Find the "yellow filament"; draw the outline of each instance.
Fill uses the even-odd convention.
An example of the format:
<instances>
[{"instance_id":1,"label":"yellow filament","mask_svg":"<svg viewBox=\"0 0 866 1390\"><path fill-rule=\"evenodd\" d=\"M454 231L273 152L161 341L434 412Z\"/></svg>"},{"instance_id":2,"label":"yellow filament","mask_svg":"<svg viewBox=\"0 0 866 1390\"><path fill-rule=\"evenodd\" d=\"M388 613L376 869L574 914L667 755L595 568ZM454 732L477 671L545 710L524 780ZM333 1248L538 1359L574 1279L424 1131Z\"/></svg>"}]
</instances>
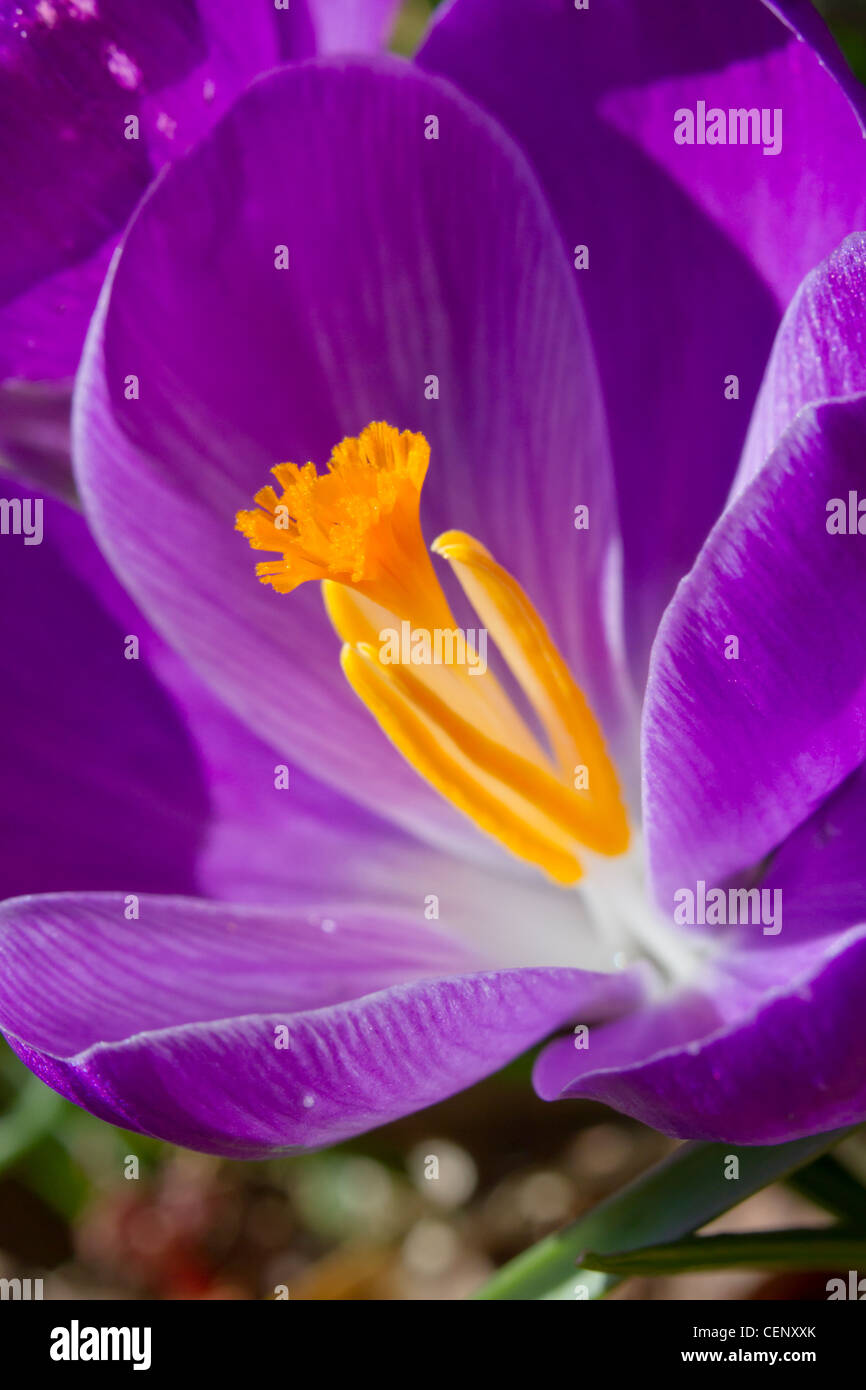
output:
<instances>
[{"instance_id":1,"label":"yellow filament","mask_svg":"<svg viewBox=\"0 0 866 1390\"><path fill-rule=\"evenodd\" d=\"M384 668L404 699L462 751L473 766L484 769L487 774L525 800L569 841L578 840L589 848L605 854L620 852L619 843L611 844L608 827L593 817L590 800L582 793L575 792L561 782L544 766L529 761L515 754L512 749L492 739L462 718L424 683L404 667ZM378 661L375 649L365 645L357 649L369 661Z\"/></svg>"},{"instance_id":2,"label":"yellow filament","mask_svg":"<svg viewBox=\"0 0 866 1390\"><path fill-rule=\"evenodd\" d=\"M481 769L444 744L441 734L405 696L398 685L389 681L382 666L364 650L359 651L344 644L341 656L343 670L352 688L378 721L384 732L418 772L460 810L517 856L543 869L558 883L575 883L581 876L580 864L573 852L549 840L534 829L531 803L525 804L523 817L510 803L512 798L489 788Z\"/></svg>"},{"instance_id":3,"label":"yellow filament","mask_svg":"<svg viewBox=\"0 0 866 1390\"><path fill-rule=\"evenodd\" d=\"M475 611L479 615L541 721L562 772L570 777L578 765L586 766L598 823L604 822L607 847L603 852L611 854L623 851L628 843L627 820L614 770L602 734L584 694L574 680L531 601L514 578L496 562L484 546L466 533L451 530L436 539L430 549L448 560Z\"/></svg>"},{"instance_id":4,"label":"yellow filament","mask_svg":"<svg viewBox=\"0 0 866 1390\"><path fill-rule=\"evenodd\" d=\"M496 678L489 670L482 676L470 676L466 665L433 666L424 669L424 682L453 708L461 713L467 721L483 727L486 732L526 758L543 762L545 758L543 747L509 700ZM393 617L387 612L344 585L325 580L322 590L327 613L336 631L345 643L359 648L365 644L372 647L380 642L380 634L393 623ZM395 666L388 669L397 674L402 668Z\"/></svg>"}]
</instances>

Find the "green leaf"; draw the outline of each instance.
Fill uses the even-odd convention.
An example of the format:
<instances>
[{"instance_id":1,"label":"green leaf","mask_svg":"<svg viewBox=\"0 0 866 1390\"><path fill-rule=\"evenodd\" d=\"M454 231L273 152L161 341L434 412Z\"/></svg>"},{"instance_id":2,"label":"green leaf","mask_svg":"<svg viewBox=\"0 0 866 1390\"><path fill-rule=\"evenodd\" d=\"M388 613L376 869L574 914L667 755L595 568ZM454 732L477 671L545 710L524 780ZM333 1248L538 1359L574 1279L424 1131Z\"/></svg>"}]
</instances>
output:
<instances>
[{"instance_id":1,"label":"green leaf","mask_svg":"<svg viewBox=\"0 0 866 1390\"><path fill-rule=\"evenodd\" d=\"M691 1143L682 1145L672 1155L568 1227L543 1240L504 1267L473 1298L485 1300L569 1300L579 1297L599 1297L617 1282L617 1276L577 1268L577 1260L588 1248L603 1254L627 1251L676 1240L704 1225L770 1183L784 1177L837 1143L849 1130L840 1130L775 1146L741 1148L728 1144ZM726 1160L733 1154L739 1159L739 1179L725 1179Z\"/></svg>"},{"instance_id":2,"label":"green leaf","mask_svg":"<svg viewBox=\"0 0 866 1390\"><path fill-rule=\"evenodd\" d=\"M862 82L866 82L866 16L861 0L813 0L815 6L824 18L854 75Z\"/></svg>"},{"instance_id":3,"label":"green leaf","mask_svg":"<svg viewBox=\"0 0 866 1390\"><path fill-rule=\"evenodd\" d=\"M48 1136L28 1152L26 1160L16 1171L16 1176L33 1192L68 1222L73 1221L87 1201L91 1187L86 1175L60 1139Z\"/></svg>"},{"instance_id":4,"label":"green leaf","mask_svg":"<svg viewBox=\"0 0 866 1390\"><path fill-rule=\"evenodd\" d=\"M71 1220L81 1208L89 1192L89 1184L79 1165L68 1151L62 1137L65 1119L74 1110L64 1099L34 1076L25 1073L26 1078L12 1106L0 1120L0 1173L13 1170L16 1177L67 1220Z\"/></svg>"},{"instance_id":5,"label":"green leaf","mask_svg":"<svg viewBox=\"0 0 866 1390\"><path fill-rule=\"evenodd\" d=\"M860 1268L866 1263L866 1235L863 1231L837 1227L824 1230L792 1229L692 1237L676 1242L623 1253L599 1254L590 1251L582 1255L584 1266L590 1269L626 1277L634 1275L657 1275L738 1267L765 1270L826 1270Z\"/></svg>"},{"instance_id":6,"label":"green leaf","mask_svg":"<svg viewBox=\"0 0 866 1390\"><path fill-rule=\"evenodd\" d=\"M0 1119L0 1171L16 1163L41 1140L51 1133L63 1108L64 1102L60 1096L35 1077L29 1077L22 1087L14 1104L6 1115Z\"/></svg>"},{"instance_id":7,"label":"green leaf","mask_svg":"<svg viewBox=\"0 0 866 1390\"><path fill-rule=\"evenodd\" d=\"M825 1154L807 1166L790 1175L786 1181L789 1186L828 1212L843 1219L848 1226L866 1229L866 1191L850 1171L833 1155Z\"/></svg>"}]
</instances>

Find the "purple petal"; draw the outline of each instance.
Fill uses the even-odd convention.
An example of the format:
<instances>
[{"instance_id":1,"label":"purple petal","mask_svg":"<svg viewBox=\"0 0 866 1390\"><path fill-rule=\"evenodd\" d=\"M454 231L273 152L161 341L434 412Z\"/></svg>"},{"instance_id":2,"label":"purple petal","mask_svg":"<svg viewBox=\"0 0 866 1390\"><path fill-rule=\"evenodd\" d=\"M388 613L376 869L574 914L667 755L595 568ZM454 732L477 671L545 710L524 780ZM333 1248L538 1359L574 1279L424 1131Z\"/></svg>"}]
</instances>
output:
<instances>
[{"instance_id":1,"label":"purple petal","mask_svg":"<svg viewBox=\"0 0 866 1390\"><path fill-rule=\"evenodd\" d=\"M124 660L125 635L140 631L114 621L67 564L57 529L65 525L86 545L86 527L60 504L45 500L43 544L26 546L23 534L0 538L2 654L2 851L0 894L90 886L170 887L175 891L193 891L195 851L206 819L207 798L191 739L147 661ZM7 480L2 487L9 500L27 496Z\"/></svg>"},{"instance_id":2,"label":"purple petal","mask_svg":"<svg viewBox=\"0 0 866 1390\"><path fill-rule=\"evenodd\" d=\"M864 348L864 323L866 319L866 232L855 232L805 278L790 303L776 337L754 413L733 491L736 495L759 471L800 409L808 403L866 393L866 352Z\"/></svg>"},{"instance_id":3,"label":"purple petal","mask_svg":"<svg viewBox=\"0 0 866 1390\"><path fill-rule=\"evenodd\" d=\"M414 894L437 890L444 873L393 827L339 798L295 769L285 753L265 747L220 706L151 630L108 570L79 516L49 498L43 502L43 541L38 547L13 534L0 537L0 588L7 597L0 609L0 649L3 659L0 735L0 896L62 889L115 888L131 893L159 890L280 901L289 886L328 886L335 897L389 877L395 893L406 890L414 875ZM290 765L290 789L276 788L276 765ZM128 636L139 639L139 660L125 659ZM8 500L27 496L7 480L2 486Z\"/></svg>"},{"instance_id":4,"label":"purple petal","mask_svg":"<svg viewBox=\"0 0 866 1390\"><path fill-rule=\"evenodd\" d=\"M440 11L417 61L455 81L501 120L529 154L551 200L569 256L577 244L589 246L589 269L575 274L587 311L610 423L624 545L626 606L632 658L640 679L659 617L681 575L689 568L728 491L779 313L803 275L853 228L866 225L866 149L844 96L808 49L755 0L698 0L678 6L667 0L605 0L579 12L569 0L458 0ZM783 109L782 154L764 157L759 149L682 146L674 143L674 112L702 100L722 107ZM739 378L739 399L725 399L725 379L732 373Z\"/></svg>"},{"instance_id":5,"label":"purple petal","mask_svg":"<svg viewBox=\"0 0 866 1390\"><path fill-rule=\"evenodd\" d=\"M250 726L323 779L412 828L466 848L467 825L407 767L348 689L337 668L338 644L315 585L283 599L256 583L251 553L232 525L279 459L326 461L335 442L377 418L428 433L434 452L424 496L426 535L457 525L476 534L523 582L601 713L612 710L614 680L605 631L614 569L615 516L591 356L573 285L543 201L523 160L492 124L448 87L397 61L286 68L256 84L209 140L159 182L132 225L109 295L103 301L79 383L76 438L80 484L100 543L145 611ZM133 371L140 379L140 400L124 399L124 378ZM590 531L574 531L574 506L590 507ZM291 269L274 270L274 248L290 245ZM425 378L439 376L440 399L425 399ZM440 119L440 139L423 137L429 114Z\"/></svg>"},{"instance_id":6,"label":"purple petal","mask_svg":"<svg viewBox=\"0 0 866 1390\"><path fill-rule=\"evenodd\" d=\"M68 268L50 274L0 307L0 378L5 382L65 384L69 390L79 363L87 326L108 268L115 242L111 240L86 259ZM0 416L0 426L5 437L5 420Z\"/></svg>"},{"instance_id":7,"label":"purple petal","mask_svg":"<svg viewBox=\"0 0 866 1390\"><path fill-rule=\"evenodd\" d=\"M866 560L860 535L828 534L830 499L841 499L845 506L862 481L866 438L866 399L805 407L765 467L720 521L663 618L653 655L644 711L645 805L649 859L659 900L668 903L675 888L746 871L774 848L866 757L866 633L862 620L866 594Z\"/></svg>"},{"instance_id":8,"label":"purple petal","mask_svg":"<svg viewBox=\"0 0 866 1390\"><path fill-rule=\"evenodd\" d=\"M866 920L866 876L863 871L866 860L866 769L862 765L803 824L795 829L775 855L763 882L781 892L784 905L784 931L786 941L853 926Z\"/></svg>"},{"instance_id":9,"label":"purple petal","mask_svg":"<svg viewBox=\"0 0 866 1390\"><path fill-rule=\"evenodd\" d=\"M2 0L0 7L0 123L6 136L0 195L0 375L36 380L73 375L110 252L136 203L159 167L184 153L207 132L253 78L288 58L381 47L396 0L295 0L280 11L271 2L239 5L233 0L157 0L133 6L114 0L37 5L34 0ZM129 116L139 120L137 136L130 138Z\"/></svg>"},{"instance_id":10,"label":"purple petal","mask_svg":"<svg viewBox=\"0 0 866 1390\"><path fill-rule=\"evenodd\" d=\"M0 11L0 60L3 72L0 119L6 136L2 191L2 270L0 274L0 302L7 302L55 272L67 268L89 256L119 228L149 181L151 170L145 141L124 138L124 116L138 112L141 90L157 91L177 81L203 57L203 33L195 9L162 1L141 9L138 23L119 5L57 7L51 19L41 17L35 4L17 5L5 0Z\"/></svg>"},{"instance_id":11,"label":"purple petal","mask_svg":"<svg viewBox=\"0 0 866 1390\"><path fill-rule=\"evenodd\" d=\"M588 1049L576 1052L571 1038L555 1042L538 1059L533 1082L543 1098L578 1097L598 1100L675 1137L745 1144L772 1144L860 1122L866 1117L866 1078L862 1062L862 1003L866 974L866 929L794 946L781 946L781 936L765 949L729 957L722 968L686 995L590 1031Z\"/></svg>"},{"instance_id":12,"label":"purple petal","mask_svg":"<svg viewBox=\"0 0 866 1390\"><path fill-rule=\"evenodd\" d=\"M87 328L116 239L157 168L198 138L257 73L279 61L277 12L267 5L239 7L230 0L151 0L133 7L120 0L39 5L33 0L0 0L0 124L5 136L0 182L0 381L70 382L77 368ZM21 441L20 402L0 398L0 450L26 480L60 477L54 440L42 441L36 427Z\"/></svg>"},{"instance_id":13,"label":"purple petal","mask_svg":"<svg viewBox=\"0 0 866 1390\"><path fill-rule=\"evenodd\" d=\"M418 923L383 911L343 915L325 932L316 913L223 907L174 899L142 899L140 921L124 921L122 899L101 895L18 900L0 907L0 1024L14 1050L51 1086L104 1119L192 1148L243 1158L334 1142L442 1099L489 1073L576 1014L588 1020L613 1014L636 1003L640 988L632 975L598 976L567 969L460 972L479 968L474 958ZM288 1046L276 1045L283 1025Z\"/></svg>"}]
</instances>

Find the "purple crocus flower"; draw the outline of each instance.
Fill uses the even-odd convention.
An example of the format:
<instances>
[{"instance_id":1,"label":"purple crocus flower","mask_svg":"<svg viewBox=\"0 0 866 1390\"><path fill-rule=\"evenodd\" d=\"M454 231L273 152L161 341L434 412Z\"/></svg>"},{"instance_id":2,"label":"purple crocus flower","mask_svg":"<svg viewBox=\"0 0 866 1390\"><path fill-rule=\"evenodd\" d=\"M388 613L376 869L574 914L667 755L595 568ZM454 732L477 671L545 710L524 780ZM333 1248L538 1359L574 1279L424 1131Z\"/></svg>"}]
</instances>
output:
<instances>
[{"instance_id":1,"label":"purple crocus flower","mask_svg":"<svg viewBox=\"0 0 866 1390\"><path fill-rule=\"evenodd\" d=\"M414 64L379 57L295 63L256 81L206 137L155 182L132 220L98 302L77 383L73 455L89 524L115 580L77 518L59 503L47 508L43 546L0 549L22 595L3 642L15 661L5 728L16 815L8 892L54 889L0 907L0 1023L14 1051L46 1082L102 1118L197 1149L245 1158L335 1141L450 1095L560 1029L535 1066L540 1095L594 1097L673 1135L766 1144L852 1123L866 1116L858 1011L866 969L862 848L866 808L866 576L859 520L866 424L864 147L848 97L812 51L761 4L610 1L580 12L565 0L458 0L443 11ZM471 634L461 663L404 659L406 640ZM675 139L685 112L702 123L703 143ZM728 116L725 145L705 141L713 111ZM806 36L833 66L827 35L802 23ZM265 556L256 577L239 529Z\"/></svg>"}]
</instances>

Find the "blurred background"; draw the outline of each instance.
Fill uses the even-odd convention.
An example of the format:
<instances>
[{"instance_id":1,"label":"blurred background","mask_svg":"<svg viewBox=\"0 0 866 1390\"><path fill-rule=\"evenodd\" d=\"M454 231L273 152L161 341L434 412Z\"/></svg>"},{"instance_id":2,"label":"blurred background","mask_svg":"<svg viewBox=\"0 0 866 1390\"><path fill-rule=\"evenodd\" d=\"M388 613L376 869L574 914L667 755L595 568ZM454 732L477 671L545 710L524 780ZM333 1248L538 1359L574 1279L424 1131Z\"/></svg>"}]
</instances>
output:
<instances>
[{"instance_id":1,"label":"blurred background","mask_svg":"<svg viewBox=\"0 0 866 1390\"><path fill-rule=\"evenodd\" d=\"M476 1289L502 1263L596 1204L671 1150L674 1142L595 1105L580 1102L542 1103L530 1090L531 1055L450 1101L326 1152L255 1163L224 1161L173 1148L105 1125L62 1100L28 1073L0 1041L0 1278L42 1278L45 1299L149 1299L456 1300ZM747 1271L628 1280L610 1296L628 1299L825 1299L828 1272L772 1277ZM750 1199L707 1229L734 1230L829 1224L831 1219L788 1186L776 1185ZM866 0L816 0L861 78L866 78ZM394 48L412 52L434 6L426 0L408 0L395 27ZM838 1153L866 1183L866 1140L861 1133L846 1142Z\"/></svg>"},{"instance_id":2,"label":"blurred background","mask_svg":"<svg viewBox=\"0 0 866 1390\"><path fill-rule=\"evenodd\" d=\"M254 1163L221 1160L184 1151L103 1124L60 1098L27 1073L4 1044L0 1047L0 1278L43 1278L44 1299L217 1300L459 1300L479 1286L497 1266L594 1205L671 1150L674 1142L591 1103L538 1101L529 1085L531 1054L466 1093L350 1143L322 1152ZM742 1271L628 1280L610 1296L629 1299L826 1299L826 1274L771 1276ZM733 1230L829 1224L831 1219L790 1188L776 1185L748 1200L708 1229ZM866 1181L866 1140L857 1134L836 1152Z\"/></svg>"}]
</instances>

